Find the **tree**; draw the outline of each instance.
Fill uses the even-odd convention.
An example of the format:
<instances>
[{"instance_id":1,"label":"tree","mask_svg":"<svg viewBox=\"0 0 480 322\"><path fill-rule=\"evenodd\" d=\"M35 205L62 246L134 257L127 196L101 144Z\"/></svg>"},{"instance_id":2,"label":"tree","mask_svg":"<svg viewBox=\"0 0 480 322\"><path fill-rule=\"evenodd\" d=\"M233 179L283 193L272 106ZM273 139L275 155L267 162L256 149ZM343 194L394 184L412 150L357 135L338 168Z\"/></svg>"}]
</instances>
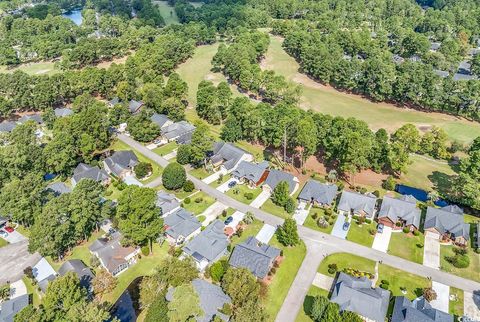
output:
<instances>
[{"instance_id":1,"label":"tree","mask_svg":"<svg viewBox=\"0 0 480 322\"><path fill-rule=\"evenodd\" d=\"M5 284L0 286L0 300L4 301L8 299L10 295L10 284L8 283Z\"/></svg>"},{"instance_id":2,"label":"tree","mask_svg":"<svg viewBox=\"0 0 480 322\"><path fill-rule=\"evenodd\" d=\"M286 246L294 246L301 242L300 241L300 240L297 229L297 225L294 219L288 218L286 218L282 226L278 228L277 233L277 238L279 242Z\"/></svg>"},{"instance_id":3,"label":"tree","mask_svg":"<svg viewBox=\"0 0 480 322\"><path fill-rule=\"evenodd\" d=\"M145 319L145 322L169 322L168 315L168 303L165 298L165 293L161 293L163 294L158 295L152 303L148 309Z\"/></svg>"},{"instance_id":4,"label":"tree","mask_svg":"<svg viewBox=\"0 0 480 322\"><path fill-rule=\"evenodd\" d=\"M349 311L343 311L341 315L342 319L342 321L349 322L362 322L363 320L359 315L353 312Z\"/></svg>"},{"instance_id":5,"label":"tree","mask_svg":"<svg viewBox=\"0 0 480 322\"><path fill-rule=\"evenodd\" d=\"M164 281L169 285L176 287L183 284L189 283L193 280L198 277L198 271L193 261L189 258L181 260L175 257L169 257L162 261L159 266L155 275L154 276L158 279Z\"/></svg>"},{"instance_id":6,"label":"tree","mask_svg":"<svg viewBox=\"0 0 480 322\"><path fill-rule=\"evenodd\" d=\"M182 146L181 144L177 150L177 162L182 165L186 165L186 164L190 163L191 157L191 146L188 144L183 144Z\"/></svg>"},{"instance_id":7,"label":"tree","mask_svg":"<svg viewBox=\"0 0 480 322\"><path fill-rule=\"evenodd\" d=\"M130 111L128 109L125 105L121 104L115 104L109 111L109 119L110 123L114 126L118 126L123 123L127 122L131 115Z\"/></svg>"},{"instance_id":8,"label":"tree","mask_svg":"<svg viewBox=\"0 0 480 322\"><path fill-rule=\"evenodd\" d=\"M191 284L186 284L176 287L171 300L168 304L168 316L170 321L175 322L179 322L188 321L194 318L198 318L204 316L204 312L200 306L200 301L199 297L194 288Z\"/></svg>"},{"instance_id":9,"label":"tree","mask_svg":"<svg viewBox=\"0 0 480 322\"><path fill-rule=\"evenodd\" d=\"M227 142L236 142L242 139L243 137L241 125L234 116L229 116L226 121L223 127L222 128L220 136L221 139Z\"/></svg>"},{"instance_id":10,"label":"tree","mask_svg":"<svg viewBox=\"0 0 480 322\"><path fill-rule=\"evenodd\" d=\"M209 274L212 279L216 282L220 282L222 278L226 272L228 268L228 264L226 260L221 260L216 262L209 267Z\"/></svg>"},{"instance_id":11,"label":"tree","mask_svg":"<svg viewBox=\"0 0 480 322\"><path fill-rule=\"evenodd\" d=\"M146 162L139 162L135 167L134 169L135 173L136 176L141 179L146 177L147 175L151 174L153 169L151 164Z\"/></svg>"},{"instance_id":12,"label":"tree","mask_svg":"<svg viewBox=\"0 0 480 322\"><path fill-rule=\"evenodd\" d=\"M414 125L410 124L405 124L392 134L392 142L397 142L403 145L408 153L413 153L419 150L420 139L420 135L417 129Z\"/></svg>"},{"instance_id":13,"label":"tree","mask_svg":"<svg viewBox=\"0 0 480 322\"><path fill-rule=\"evenodd\" d=\"M93 291L95 295L98 299L100 299L106 294L112 292L115 288L117 284L117 279L110 274L109 272L102 268L99 271L95 276L92 282Z\"/></svg>"},{"instance_id":14,"label":"tree","mask_svg":"<svg viewBox=\"0 0 480 322\"><path fill-rule=\"evenodd\" d=\"M429 302L433 301L433 300L437 299L437 295L435 291L430 287L423 289L423 297Z\"/></svg>"},{"instance_id":15,"label":"tree","mask_svg":"<svg viewBox=\"0 0 480 322\"><path fill-rule=\"evenodd\" d=\"M195 188L194 183L190 180L186 180L185 185L184 183L183 190L186 192L192 192Z\"/></svg>"},{"instance_id":16,"label":"tree","mask_svg":"<svg viewBox=\"0 0 480 322\"><path fill-rule=\"evenodd\" d=\"M313 301L312 305L309 316L310 315L314 321L320 321L329 302L328 298L327 298L323 296L316 296Z\"/></svg>"},{"instance_id":17,"label":"tree","mask_svg":"<svg viewBox=\"0 0 480 322\"><path fill-rule=\"evenodd\" d=\"M290 197L290 192L288 182L284 181L282 181L278 183L278 184L275 188L272 195L272 199L273 203L282 207L286 207L285 206Z\"/></svg>"},{"instance_id":18,"label":"tree","mask_svg":"<svg viewBox=\"0 0 480 322\"><path fill-rule=\"evenodd\" d=\"M132 136L137 140L141 142L149 142L153 140L159 136L160 132L159 127L154 123L153 123L148 115L144 110L138 114L133 116L128 120L128 124L127 129Z\"/></svg>"},{"instance_id":19,"label":"tree","mask_svg":"<svg viewBox=\"0 0 480 322\"><path fill-rule=\"evenodd\" d=\"M159 215L160 211L156 206L156 194L155 190L131 185L124 189L118 200L117 214L119 225L125 239L128 241L138 245L146 245L148 241L150 248L150 253L153 253L152 245L154 240L159 237L163 229L163 220Z\"/></svg>"},{"instance_id":20,"label":"tree","mask_svg":"<svg viewBox=\"0 0 480 322\"><path fill-rule=\"evenodd\" d=\"M323 314L321 321L324 322L332 322L341 321L342 319L340 315L339 309L339 305L337 303L329 302Z\"/></svg>"},{"instance_id":21,"label":"tree","mask_svg":"<svg viewBox=\"0 0 480 322\"><path fill-rule=\"evenodd\" d=\"M311 116L307 116L296 123L295 133L293 138L295 146L301 147L300 151L301 167L303 168L304 161L310 156L315 153L318 142L317 128Z\"/></svg>"},{"instance_id":22,"label":"tree","mask_svg":"<svg viewBox=\"0 0 480 322\"><path fill-rule=\"evenodd\" d=\"M212 149L212 142L213 140L210 133L209 127L203 122L196 122L196 128L192 135L191 145L190 143L191 149L190 162L194 165L199 165L204 161L206 157L206 153Z\"/></svg>"},{"instance_id":23,"label":"tree","mask_svg":"<svg viewBox=\"0 0 480 322\"><path fill-rule=\"evenodd\" d=\"M175 190L179 189L185 185L186 179L186 172L184 168L180 164L176 163L170 163L164 170L162 174L162 181L165 188L171 190Z\"/></svg>"},{"instance_id":24,"label":"tree","mask_svg":"<svg viewBox=\"0 0 480 322\"><path fill-rule=\"evenodd\" d=\"M223 277L221 285L225 293L232 299L232 303L235 308L242 307L251 301L258 300L259 293L260 291L260 287L256 280L255 276L248 270L244 268L234 268L230 267L227 271Z\"/></svg>"},{"instance_id":25,"label":"tree","mask_svg":"<svg viewBox=\"0 0 480 322\"><path fill-rule=\"evenodd\" d=\"M162 295L164 296L166 292L167 288L167 283L161 279L160 279L155 276L146 276L142 278L140 286L140 299L139 297L140 305L142 310L147 309L156 301L158 297Z\"/></svg>"}]
</instances>

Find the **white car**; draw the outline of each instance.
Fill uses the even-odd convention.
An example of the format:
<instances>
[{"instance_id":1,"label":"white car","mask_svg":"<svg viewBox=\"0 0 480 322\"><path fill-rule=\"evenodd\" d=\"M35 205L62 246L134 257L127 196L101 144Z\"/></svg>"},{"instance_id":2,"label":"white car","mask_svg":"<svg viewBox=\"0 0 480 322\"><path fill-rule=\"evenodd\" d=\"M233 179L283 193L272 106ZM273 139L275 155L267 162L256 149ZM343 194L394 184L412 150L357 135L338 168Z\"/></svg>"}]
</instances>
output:
<instances>
[{"instance_id":1,"label":"white car","mask_svg":"<svg viewBox=\"0 0 480 322\"><path fill-rule=\"evenodd\" d=\"M0 230L0 237L6 238L8 235L8 233L6 231L2 230Z\"/></svg>"}]
</instances>

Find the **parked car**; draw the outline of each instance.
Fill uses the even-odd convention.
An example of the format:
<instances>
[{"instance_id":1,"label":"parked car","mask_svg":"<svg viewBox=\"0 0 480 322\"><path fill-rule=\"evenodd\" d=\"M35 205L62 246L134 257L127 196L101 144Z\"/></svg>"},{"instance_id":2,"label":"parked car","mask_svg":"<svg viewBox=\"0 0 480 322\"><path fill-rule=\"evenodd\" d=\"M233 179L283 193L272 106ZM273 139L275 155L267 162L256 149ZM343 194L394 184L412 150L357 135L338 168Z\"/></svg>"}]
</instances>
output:
<instances>
[{"instance_id":1,"label":"parked car","mask_svg":"<svg viewBox=\"0 0 480 322\"><path fill-rule=\"evenodd\" d=\"M348 231L350 224L349 222L345 222L343 225L343 227L342 227L344 231Z\"/></svg>"},{"instance_id":2,"label":"parked car","mask_svg":"<svg viewBox=\"0 0 480 322\"><path fill-rule=\"evenodd\" d=\"M108 232L109 232L110 235L114 234L116 231L114 228L110 228Z\"/></svg>"},{"instance_id":3,"label":"parked car","mask_svg":"<svg viewBox=\"0 0 480 322\"><path fill-rule=\"evenodd\" d=\"M9 233L12 233L14 230L15 229L9 226L7 226L3 228Z\"/></svg>"},{"instance_id":4,"label":"parked car","mask_svg":"<svg viewBox=\"0 0 480 322\"><path fill-rule=\"evenodd\" d=\"M383 233L384 224L380 224L382 223L378 224L377 228L377 232L381 234L382 233Z\"/></svg>"},{"instance_id":5,"label":"parked car","mask_svg":"<svg viewBox=\"0 0 480 322\"><path fill-rule=\"evenodd\" d=\"M232 181L230 182L229 182L228 186L229 188L233 188L237 183L236 181Z\"/></svg>"},{"instance_id":6,"label":"parked car","mask_svg":"<svg viewBox=\"0 0 480 322\"><path fill-rule=\"evenodd\" d=\"M6 238L8 235L8 233L6 231L2 230L0 230L0 237Z\"/></svg>"},{"instance_id":7,"label":"parked car","mask_svg":"<svg viewBox=\"0 0 480 322\"><path fill-rule=\"evenodd\" d=\"M230 216L225 220L224 224L226 225L230 224L233 220L233 218L234 217Z\"/></svg>"}]
</instances>

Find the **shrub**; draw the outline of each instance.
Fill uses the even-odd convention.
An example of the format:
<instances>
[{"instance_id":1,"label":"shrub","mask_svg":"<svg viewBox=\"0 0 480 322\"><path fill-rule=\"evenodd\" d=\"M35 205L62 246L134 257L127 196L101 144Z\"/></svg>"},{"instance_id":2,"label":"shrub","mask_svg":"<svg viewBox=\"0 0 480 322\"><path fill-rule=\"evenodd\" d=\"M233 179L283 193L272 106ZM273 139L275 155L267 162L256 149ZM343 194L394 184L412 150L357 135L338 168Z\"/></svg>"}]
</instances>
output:
<instances>
[{"instance_id":1,"label":"shrub","mask_svg":"<svg viewBox=\"0 0 480 322\"><path fill-rule=\"evenodd\" d=\"M358 219L358 222L361 226L364 222L365 223L366 220L364 216L360 216Z\"/></svg>"},{"instance_id":2,"label":"shrub","mask_svg":"<svg viewBox=\"0 0 480 322\"><path fill-rule=\"evenodd\" d=\"M454 249L453 247L453 252L457 255L465 255L467 254L467 250L465 248L455 247Z\"/></svg>"},{"instance_id":3,"label":"shrub","mask_svg":"<svg viewBox=\"0 0 480 322\"><path fill-rule=\"evenodd\" d=\"M410 231L408 227L404 227L403 230L404 233L409 233Z\"/></svg>"},{"instance_id":4,"label":"shrub","mask_svg":"<svg viewBox=\"0 0 480 322\"><path fill-rule=\"evenodd\" d=\"M244 197L248 200L252 200L254 195L253 194L252 192L246 192L245 194L244 192Z\"/></svg>"},{"instance_id":5,"label":"shrub","mask_svg":"<svg viewBox=\"0 0 480 322\"><path fill-rule=\"evenodd\" d=\"M396 222L395 225L397 227L399 227L403 224L400 222Z\"/></svg>"},{"instance_id":6,"label":"shrub","mask_svg":"<svg viewBox=\"0 0 480 322\"><path fill-rule=\"evenodd\" d=\"M144 256L148 256L150 253L150 248L148 246L145 246L141 247L141 252Z\"/></svg>"},{"instance_id":7,"label":"shrub","mask_svg":"<svg viewBox=\"0 0 480 322\"><path fill-rule=\"evenodd\" d=\"M119 182L117 185L117 189L120 191L123 191L125 188L126 190L127 184L123 182Z\"/></svg>"},{"instance_id":8,"label":"shrub","mask_svg":"<svg viewBox=\"0 0 480 322\"><path fill-rule=\"evenodd\" d=\"M105 196L109 196L112 195L113 191L111 190L107 190L104 194Z\"/></svg>"},{"instance_id":9,"label":"shrub","mask_svg":"<svg viewBox=\"0 0 480 322\"><path fill-rule=\"evenodd\" d=\"M429 302L433 301L433 300L437 299L437 295L435 291L431 288L430 287L428 288L423 289L423 297Z\"/></svg>"},{"instance_id":10,"label":"shrub","mask_svg":"<svg viewBox=\"0 0 480 322\"><path fill-rule=\"evenodd\" d=\"M419 236L420 234L421 233L417 230L414 230L413 233L415 236Z\"/></svg>"},{"instance_id":11,"label":"shrub","mask_svg":"<svg viewBox=\"0 0 480 322\"><path fill-rule=\"evenodd\" d=\"M385 284L380 284L380 288L387 290L389 289L389 285Z\"/></svg>"},{"instance_id":12,"label":"shrub","mask_svg":"<svg viewBox=\"0 0 480 322\"><path fill-rule=\"evenodd\" d=\"M203 202L203 197L198 197L197 198L196 197L194 201L195 203L199 203Z\"/></svg>"},{"instance_id":13,"label":"shrub","mask_svg":"<svg viewBox=\"0 0 480 322\"><path fill-rule=\"evenodd\" d=\"M364 187L361 187L360 190L361 195L362 194L366 194L368 190Z\"/></svg>"},{"instance_id":14,"label":"shrub","mask_svg":"<svg viewBox=\"0 0 480 322\"><path fill-rule=\"evenodd\" d=\"M370 219L365 219L365 221L367 224L371 224L372 222L372 220Z\"/></svg>"},{"instance_id":15,"label":"shrub","mask_svg":"<svg viewBox=\"0 0 480 322\"><path fill-rule=\"evenodd\" d=\"M221 260L216 262L210 266L208 272L213 281L220 282L226 271L228 267L228 264L226 260Z\"/></svg>"},{"instance_id":16,"label":"shrub","mask_svg":"<svg viewBox=\"0 0 480 322\"><path fill-rule=\"evenodd\" d=\"M287 213L292 214L295 212L296 205L294 199L290 197L287 201L284 208Z\"/></svg>"},{"instance_id":17,"label":"shrub","mask_svg":"<svg viewBox=\"0 0 480 322\"><path fill-rule=\"evenodd\" d=\"M338 187L338 191L339 191L343 190L345 186L343 182L340 181L336 183L337 187Z\"/></svg>"},{"instance_id":18,"label":"shrub","mask_svg":"<svg viewBox=\"0 0 480 322\"><path fill-rule=\"evenodd\" d=\"M373 236L376 234L376 230L372 228L371 228L369 229L368 230L369 234Z\"/></svg>"},{"instance_id":19,"label":"shrub","mask_svg":"<svg viewBox=\"0 0 480 322\"><path fill-rule=\"evenodd\" d=\"M312 218L315 219L317 219L318 215L316 212L312 214Z\"/></svg>"},{"instance_id":20,"label":"shrub","mask_svg":"<svg viewBox=\"0 0 480 322\"><path fill-rule=\"evenodd\" d=\"M221 212L222 217L226 217L227 213L227 211L226 210L222 210L222 214Z\"/></svg>"},{"instance_id":21,"label":"shrub","mask_svg":"<svg viewBox=\"0 0 480 322\"><path fill-rule=\"evenodd\" d=\"M184 185L183 186L183 190L186 192L192 192L194 189L195 188L193 182L190 180L186 180Z\"/></svg>"},{"instance_id":22,"label":"shrub","mask_svg":"<svg viewBox=\"0 0 480 322\"><path fill-rule=\"evenodd\" d=\"M466 255L458 255L454 256L452 263L456 268L466 268L469 266L470 262L470 260L468 256Z\"/></svg>"},{"instance_id":23,"label":"shrub","mask_svg":"<svg viewBox=\"0 0 480 322\"><path fill-rule=\"evenodd\" d=\"M248 225L252 223L253 222L255 218L253 214L254 213L248 212L247 212L243 219L243 222Z\"/></svg>"},{"instance_id":24,"label":"shrub","mask_svg":"<svg viewBox=\"0 0 480 322\"><path fill-rule=\"evenodd\" d=\"M89 261L91 263L89 263L92 268L97 268L100 264L100 262L97 256L92 254Z\"/></svg>"},{"instance_id":25,"label":"shrub","mask_svg":"<svg viewBox=\"0 0 480 322\"><path fill-rule=\"evenodd\" d=\"M418 243L415 245L419 248L423 248L425 246L423 244L419 243Z\"/></svg>"},{"instance_id":26,"label":"shrub","mask_svg":"<svg viewBox=\"0 0 480 322\"><path fill-rule=\"evenodd\" d=\"M223 174L220 174L217 180L217 183L220 184L222 183L224 176Z\"/></svg>"},{"instance_id":27,"label":"shrub","mask_svg":"<svg viewBox=\"0 0 480 322\"><path fill-rule=\"evenodd\" d=\"M396 181L394 180L393 176L389 176L383 181L382 186L384 189L393 191L394 190L396 185Z\"/></svg>"},{"instance_id":28,"label":"shrub","mask_svg":"<svg viewBox=\"0 0 480 322\"><path fill-rule=\"evenodd\" d=\"M141 179L152 173L153 169L151 164L146 162L139 162L134 168L135 175L140 179Z\"/></svg>"},{"instance_id":29,"label":"shrub","mask_svg":"<svg viewBox=\"0 0 480 322\"><path fill-rule=\"evenodd\" d=\"M331 274L333 274L337 272L338 271L338 267L337 264L333 263L331 264L329 264L328 267L328 272Z\"/></svg>"},{"instance_id":30,"label":"shrub","mask_svg":"<svg viewBox=\"0 0 480 322\"><path fill-rule=\"evenodd\" d=\"M334 216L333 210L331 208L327 208L326 210L325 208L325 215L328 217L332 216L333 214Z\"/></svg>"},{"instance_id":31,"label":"shrub","mask_svg":"<svg viewBox=\"0 0 480 322\"><path fill-rule=\"evenodd\" d=\"M384 284L389 285L390 284L388 280L381 280L381 284Z\"/></svg>"},{"instance_id":32,"label":"shrub","mask_svg":"<svg viewBox=\"0 0 480 322\"><path fill-rule=\"evenodd\" d=\"M380 192L377 190L376 189L373 193L373 195L375 195L378 199L380 196Z\"/></svg>"},{"instance_id":33,"label":"shrub","mask_svg":"<svg viewBox=\"0 0 480 322\"><path fill-rule=\"evenodd\" d=\"M186 197L183 202L186 204L190 204L191 202L191 201L190 197Z\"/></svg>"},{"instance_id":34,"label":"shrub","mask_svg":"<svg viewBox=\"0 0 480 322\"><path fill-rule=\"evenodd\" d=\"M317 222L317 225L321 228L326 228L330 225L329 224L325 219L326 218L320 217Z\"/></svg>"}]
</instances>

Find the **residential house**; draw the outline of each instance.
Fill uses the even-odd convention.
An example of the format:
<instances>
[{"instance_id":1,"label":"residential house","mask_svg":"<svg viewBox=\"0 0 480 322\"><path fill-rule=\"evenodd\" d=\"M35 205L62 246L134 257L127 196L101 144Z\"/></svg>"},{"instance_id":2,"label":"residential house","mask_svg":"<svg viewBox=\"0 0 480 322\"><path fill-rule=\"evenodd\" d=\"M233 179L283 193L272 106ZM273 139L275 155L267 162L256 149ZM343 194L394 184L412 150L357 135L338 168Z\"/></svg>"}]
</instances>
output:
<instances>
[{"instance_id":1,"label":"residential house","mask_svg":"<svg viewBox=\"0 0 480 322\"><path fill-rule=\"evenodd\" d=\"M204 314L200 317L195 318L197 322L208 322L213 321L214 317L219 318L223 321L228 321L229 317L220 311L225 304L231 303L231 300L229 296L225 294L220 286L212 284L202 279L197 278L192 281L192 285L199 298L200 302L200 306ZM167 301L172 301L175 288L171 287L168 291L166 295Z\"/></svg>"},{"instance_id":2,"label":"residential house","mask_svg":"<svg viewBox=\"0 0 480 322\"><path fill-rule=\"evenodd\" d=\"M165 235L169 244L174 245L179 245L189 240L200 233L201 229L201 224L197 218L189 212L183 208L179 208L179 209L165 217L164 221Z\"/></svg>"},{"instance_id":3,"label":"residential house","mask_svg":"<svg viewBox=\"0 0 480 322\"><path fill-rule=\"evenodd\" d=\"M314 180L308 180L304 186L298 197L299 200L304 202L308 204L309 203L320 206L331 206L332 202L334 201L337 194L338 188L336 185L330 184L324 184Z\"/></svg>"},{"instance_id":4,"label":"residential house","mask_svg":"<svg viewBox=\"0 0 480 322\"><path fill-rule=\"evenodd\" d=\"M156 124L159 128L161 130L166 127L174 123L165 115L163 114L154 113L150 118L152 122Z\"/></svg>"},{"instance_id":5,"label":"residential house","mask_svg":"<svg viewBox=\"0 0 480 322\"><path fill-rule=\"evenodd\" d=\"M73 114L75 112L69 108L56 108L55 110L54 108L54 113L57 118L69 116Z\"/></svg>"},{"instance_id":6,"label":"residential house","mask_svg":"<svg viewBox=\"0 0 480 322\"><path fill-rule=\"evenodd\" d=\"M229 260L230 265L237 268L246 268L254 274L257 278L261 279L265 278L275 262L281 254L280 250L267 244L263 244L254 237L252 236L245 241L237 245L234 249Z\"/></svg>"},{"instance_id":7,"label":"residential house","mask_svg":"<svg viewBox=\"0 0 480 322\"><path fill-rule=\"evenodd\" d=\"M122 236L120 232L115 232L108 238L98 238L89 248L90 252L96 256L97 256L101 264L108 272L114 276L118 275L127 269L131 265L136 263L137 256L140 252L140 248L136 248L131 246L124 247L121 243Z\"/></svg>"},{"instance_id":8,"label":"residential house","mask_svg":"<svg viewBox=\"0 0 480 322\"><path fill-rule=\"evenodd\" d=\"M216 142L213 147L213 155L211 156L209 161L213 168L218 168L225 173L228 173L232 171L239 165L241 161L246 161L253 162L253 156L249 153L238 147L230 143L222 142Z\"/></svg>"},{"instance_id":9,"label":"residential house","mask_svg":"<svg viewBox=\"0 0 480 322\"><path fill-rule=\"evenodd\" d=\"M104 185L108 185L111 180L106 171L96 166L92 167L84 163L79 163L75 169L74 168L73 176L71 179L72 186L74 187L80 180L85 179L92 179Z\"/></svg>"},{"instance_id":10,"label":"residential house","mask_svg":"<svg viewBox=\"0 0 480 322\"><path fill-rule=\"evenodd\" d=\"M9 121L4 121L0 123L0 133L9 133L13 131L17 125L15 122Z\"/></svg>"},{"instance_id":11,"label":"residential house","mask_svg":"<svg viewBox=\"0 0 480 322\"><path fill-rule=\"evenodd\" d=\"M271 168L263 186L263 189L270 190L268 191L273 192L276 187L280 182L285 181L288 183L290 195L292 195L297 190L299 186L299 182L298 178L289 173Z\"/></svg>"},{"instance_id":12,"label":"residential house","mask_svg":"<svg viewBox=\"0 0 480 322\"><path fill-rule=\"evenodd\" d=\"M107 104L109 107L113 107L118 104L120 104L120 99L118 97L114 97L113 99L107 102Z\"/></svg>"},{"instance_id":13,"label":"residential house","mask_svg":"<svg viewBox=\"0 0 480 322\"><path fill-rule=\"evenodd\" d=\"M91 291L92 287L91 283L94 277L92 272L82 261L77 259L72 259L74 260L69 260L62 264L58 271L59 275L63 276L72 271L78 277L80 281L80 285L86 289L87 291Z\"/></svg>"},{"instance_id":14,"label":"residential house","mask_svg":"<svg viewBox=\"0 0 480 322\"><path fill-rule=\"evenodd\" d=\"M45 293L49 282L52 281L56 278L57 274L53 268L43 256L38 263L32 268L32 273L41 291Z\"/></svg>"},{"instance_id":15,"label":"residential house","mask_svg":"<svg viewBox=\"0 0 480 322\"><path fill-rule=\"evenodd\" d=\"M134 100L133 99L129 101L127 107L129 111L133 114L135 114L139 112L143 106L144 104L143 102ZM118 104L122 104L122 102L118 97L114 97L113 99L107 102L108 107L112 107Z\"/></svg>"},{"instance_id":16,"label":"residential house","mask_svg":"<svg viewBox=\"0 0 480 322\"><path fill-rule=\"evenodd\" d=\"M267 177L269 172L268 167L269 165L267 161L258 164L246 161L241 161L235 169L231 173L233 177L239 180L239 182L247 184L252 189L257 187L261 185L265 181Z\"/></svg>"},{"instance_id":17,"label":"residential house","mask_svg":"<svg viewBox=\"0 0 480 322\"><path fill-rule=\"evenodd\" d=\"M410 195L403 195L399 199L387 196L384 197L382 203L378 216L378 222L397 230L403 229L405 226L411 231L420 229L421 210L416 205L416 199Z\"/></svg>"},{"instance_id":18,"label":"residential house","mask_svg":"<svg viewBox=\"0 0 480 322\"><path fill-rule=\"evenodd\" d=\"M0 216L0 228L3 228L8 222L8 218Z\"/></svg>"},{"instance_id":19,"label":"residential house","mask_svg":"<svg viewBox=\"0 0 480 322\"><path fill-rule=\"evenodd\" d=\"M161 139L162 143L165 143L174 141L180 144L190 144L192 135L195 129L195 126L185 121L179 121L181 122L176 122L161 128Z\"/></svg>"},{"instance_id":20,"label":"residential house","mask_svg":"<svg viewBox=\"0 0 480 322\"><path fill-rule=\"evenodd\" d=\"M158 191L157 194L156 206L161 209L161 216L163 217L167 216L180 208L180 203L178 199L172 194L170 194L164 191Z\"/></svg>"},{"instance_id":21,"label":"residential house","mask_svg":"<svg viewBox=\"0 0 480 322\"><path fill-rule=\"evenodd\" d=\"M340 306L340 311L349 311L357 313L365 319L369 321L384 322L386 317L389 304L390 292L381 288L372 288L372 282L366 277L357 278L341 272L336 279L331 296L331 302L336 303Z\"/></svg>"},{"instance_id":22,"label":"residential house","mask_svg":"<svg viewBox=\"0 0 480 322\"><path fill-rule=\"evenodd\" d=\"M28 294L25 294L5 301L0 304L0 322L14 322L15 315L30 304L30 298Z\"/></svg>"},{"instance_id":23,"label":"residential house","mask_svg":"<svg viewBox=\"0 0 480 322\"><path fill-rule=\"evenodd\" d=\"M215 262L227 253L228 240L226 235L224 233L225 226L223 222L219 220L215 220L196 236L187 243L187 244L183 249L184 254L192 257L196 263L199 270L203 271L206 267L208 265Z\"/></svg>"},{"instance_id":24,"label":"residential house","mask_svg":"<svg viewBox=\"0 0 480 322\"><path fill-rule=\"evenodd\" d=\"M55 196L59 196L66 193L70 193L72 190L72 189L62 182L56 182L48 185L47 184L46 190L52 192Z\"/></svg>"},{"instance_id":25,"label":"residential house","mask_svg":"<svg viewBox=\"0 0 480 322\"><path fill-rule=\"evenodd\" d=\"M391 322L413 322L417 321L426 322L454 322L454 317L449 314L433 308L423 297L418 298L412 301L403 296L395 296L395 302L392 315Z\"/></svg>"},{"instance_id":26,"label":"residential house","mask_svg":"<svg viewBox=\"0 0 480 322\"><path fill-rule=\"evenodd\" d=\"M375 214L376 198L374 195L366 195L355 192L345 191L345 189L342 193L338 206L339 212L344 213L351 215L363 216L368 219L373 219Z\"/></svg>"},{"instance_id":27,"label":"residential house","mask_svg":"<svg viewBox=\"0 0 480 322\"><path fill-rule=\"evenodd\" d=\"M430 47L430 51L435 52L437 52L440 48L442 43L440 42L432 42Z\"/></svg>"},{"instance_id":28,"label":"residential house","mask_svg":"<svg viewBox=\"0 0 480 322\"><path fill-rule=\"evenodd\" d=\"M133 175L133 170L135 166L140 162L134 152L130 150L126 151L117 151L111 156L103 161L104 167L108 174L111 174L118 178L123 179L127 176Z\"/></svg>"},{"instance_id":29,"label":"residential house","mask_svg":"<svg viewBox=\"0 0 480 322\"><path fill-rule=\"evenodd\" d=\"M454 74L453 79L455 81L465 81L478 79L478 77L474 75L473 74L471 70L471 64L469 61L465 60L461 62L460 61L457 72Z\"/></svg>"},{"instance_id":30,"label":"residential house","mask_svg":"<svg viewBox=\"0 0 480 322\"><path fill-rule=\"evenodd\" d=\"M434 69L434 73L442 78L445 78L449 76L451 74L447 71L444 71L436 69Z\"/></svg>"},{"instance_id":31,"label":"residential house","mask_svg":"<svg viewBox=\"0 0 480 322\"><path fill-rule=\"evenodd\" d=\"M457 206L450 205L442 208L428 207L427 210L424 226L424 230L437 234L440 240L444 242L452 242L459 245L467 246L469 238L470 225L464 222L463 210Z\"/></svg>"},{"instance_id":32,"label":"residential house","mask_svg":"<svg viewBox=\"0 0 480 322\"><path fill-rule=\"evenodd\" d=\"M33 121L37 124L43 124L43 120L41 115L39 114L32 114L28 115L25 115L20 118L17 122L17 123L22 124L26 123L28 121Z\"/></svg>"}]
</instances>

